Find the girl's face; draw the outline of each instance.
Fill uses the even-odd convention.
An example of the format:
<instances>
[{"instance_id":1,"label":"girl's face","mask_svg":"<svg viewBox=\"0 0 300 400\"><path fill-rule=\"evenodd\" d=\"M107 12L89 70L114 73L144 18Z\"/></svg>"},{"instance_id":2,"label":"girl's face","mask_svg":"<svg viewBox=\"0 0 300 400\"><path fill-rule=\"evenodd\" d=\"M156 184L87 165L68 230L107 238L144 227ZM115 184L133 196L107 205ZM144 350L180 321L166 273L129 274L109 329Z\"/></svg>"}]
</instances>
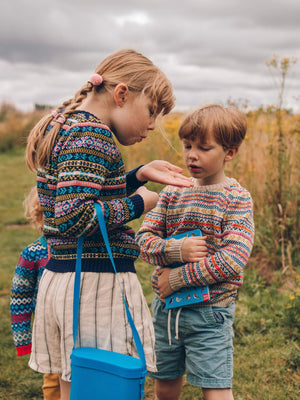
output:
<instances>
[{"instance_id":1,"label":"girl's face","mask_svg":"<svg viewBox=\"0 0 300 400\"><path fill-rule=\"evenodd\" d=\"M140 142L148 136L148 131L153 130L155 127L156 116L153 111L153 105L151 100L146 94L137 94L130 92L128 92L121 101L118 107L113 112L112 124L111 128L118 140L122 145L127 146Z\"/></svg>"},{"instance_id":2,"label":"girl's face","mask_svg":"<svg viewBox=\"0 0 300 400\"><path fill-rule=\"evenodd\" d=\"M185 164L189 171L192 177L196 178L199 185L210 185L220 183L225 179L225 174L224 170L225 162L231 160L236 155L238 148L224 150L223 146L216 142L214 137L212 134L207 137L206 143L202 144L198 141L187 139L182 139L183 149L183 156Z\"/></svg>"}]
</instances>

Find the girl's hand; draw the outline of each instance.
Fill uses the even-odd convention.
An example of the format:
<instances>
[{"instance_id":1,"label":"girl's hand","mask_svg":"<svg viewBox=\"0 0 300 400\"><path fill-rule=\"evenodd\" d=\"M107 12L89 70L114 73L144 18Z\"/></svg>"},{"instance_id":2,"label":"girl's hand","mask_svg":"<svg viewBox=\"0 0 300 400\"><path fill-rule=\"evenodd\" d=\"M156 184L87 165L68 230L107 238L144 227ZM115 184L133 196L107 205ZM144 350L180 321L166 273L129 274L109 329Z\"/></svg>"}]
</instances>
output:
<instances>
[{"instance_id":1,"label":"girl's hand","mask_svg":"<svg viewBox=\"0 0 300 400\"><path fill-rule=\"evenodd\" d=\"M206 236L202 237L203 236L193 236L189 237L186 237L183 241L181 247L181 255L183 262L199 262L200 260L208 255L208 252L206 242Z\"/></svg>"},{"instance_id":2,"label":"girl's hand","mask_svg":"<svg viewBox=\"0 0 300 400\"><path fill-rule=\"evenodd\" d=\"M146 213L154 208L156 205L159 197L157 193L149 190L145 187L143 186L139 188L138 188L136 192L136 194L138 194L143 198L144 204L144 212L142 213Z\"/></svg>"},{"instance_id":3,"label":"girl's hand","mask_svg":"<svg viewBox=\"0 0 300 400\"><path fill-rule=\"evenodd\" d=\"M136 177L140 182L147 181L151 181L164 184L169 185L184 187L192 187L194 184L191 179L183 175L182 174L182 168L176 166L166 161L162 160L155 160L139 168L136 173Z\"/></svg>"},{"instance_id":4,"label":"girl's hand","mask_svg":"<svg viewBox=\"0 0 300 400\"><path fill-rule=\"evenodd\" d=\"M160 295L160 298L163 299L172 293L173 293L173 291L170 286L169 281L169 277L171 270L170 268L161 268L158 272L158 287Z\"/></svg>"}]
</instances>

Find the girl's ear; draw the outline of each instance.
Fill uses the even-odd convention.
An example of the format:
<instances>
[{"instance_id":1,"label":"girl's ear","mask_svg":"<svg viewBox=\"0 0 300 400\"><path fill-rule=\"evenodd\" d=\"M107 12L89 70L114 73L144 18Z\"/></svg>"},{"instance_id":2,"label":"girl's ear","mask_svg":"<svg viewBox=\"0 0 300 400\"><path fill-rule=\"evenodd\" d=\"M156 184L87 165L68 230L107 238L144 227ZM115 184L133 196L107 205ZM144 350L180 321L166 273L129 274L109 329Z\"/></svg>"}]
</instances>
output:
<instances>
[{"instance_id":1,"label":"girl's ear","mask_svg":"<svg viewBox=\"0 0 300 400\"><path fill-rule=\"evenodd\" d=\"M120 83L114 88L113 95L114 100L117 106L122 107L124 107L123 106L127 100L129 92L128 86L126 84L122 83Z\"/></svg>"},{"instance_id":2,"label":"girl's ear","mask_svg":"<svg viewBox=\"0 0 300 400\"><path fill-rule=\"evenodd\" d=\"M230 161L237 155L239 148L240 147L232 147L234 148L230 148L226 150L225 155L225 162Z\"/></svg>"}]
</instances>

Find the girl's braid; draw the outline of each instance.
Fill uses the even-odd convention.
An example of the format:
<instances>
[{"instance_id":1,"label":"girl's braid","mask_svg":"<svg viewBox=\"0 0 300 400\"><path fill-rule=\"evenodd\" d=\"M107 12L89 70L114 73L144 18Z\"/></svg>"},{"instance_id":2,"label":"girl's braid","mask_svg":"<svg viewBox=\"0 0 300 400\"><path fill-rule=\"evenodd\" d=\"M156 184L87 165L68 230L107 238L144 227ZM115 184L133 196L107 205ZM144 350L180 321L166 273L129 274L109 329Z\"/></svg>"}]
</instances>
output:
<instances>
[{"instance_id":1,"label":"girl's braid","mask_svg":"<svg viewBox=\"0 0 300 400\"><path fill-rule=\"evenodd\" d=\"M70 99L66 101L59 107L55 110L59 113L63 113L61 114L67 119L74 111L84 100L87 96L88 93L92 90L93 86L90 82L86 82L88 83L82 87L75 95L74 98Z\"/></svg>"}]
</instances>

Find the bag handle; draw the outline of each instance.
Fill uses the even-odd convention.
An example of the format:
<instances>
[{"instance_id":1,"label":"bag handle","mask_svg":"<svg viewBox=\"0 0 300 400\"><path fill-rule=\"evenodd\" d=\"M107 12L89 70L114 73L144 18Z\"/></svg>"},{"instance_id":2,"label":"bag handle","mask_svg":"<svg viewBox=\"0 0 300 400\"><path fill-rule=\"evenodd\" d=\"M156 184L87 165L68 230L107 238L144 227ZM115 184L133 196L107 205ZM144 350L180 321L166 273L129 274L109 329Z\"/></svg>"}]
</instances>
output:
<instances>
[{"instance_id":1,"label":"bag handle","mask_svg":"<svg viewBox=\"0 0 300 400\"><path fill-rule=\"evenodd\" d=\"M106 226L103 214L102 209L99 203L94 203L98 219L100 229L116 276L118 284L120 288L123 300L125 307L127 317L132 330L134 340L137 350L140 359L143 365L144 369L146 369L146 363L145 356L142 343L136 328L133 320L128 306L119 280L112 253L108 238ZM79 237L77 243L77 254L75 276L74 289L73 312L73 345L75 349L75 344L77 335L80 293L81 263L82 254L84 237Z\"/></svg>"}]
</instances>

